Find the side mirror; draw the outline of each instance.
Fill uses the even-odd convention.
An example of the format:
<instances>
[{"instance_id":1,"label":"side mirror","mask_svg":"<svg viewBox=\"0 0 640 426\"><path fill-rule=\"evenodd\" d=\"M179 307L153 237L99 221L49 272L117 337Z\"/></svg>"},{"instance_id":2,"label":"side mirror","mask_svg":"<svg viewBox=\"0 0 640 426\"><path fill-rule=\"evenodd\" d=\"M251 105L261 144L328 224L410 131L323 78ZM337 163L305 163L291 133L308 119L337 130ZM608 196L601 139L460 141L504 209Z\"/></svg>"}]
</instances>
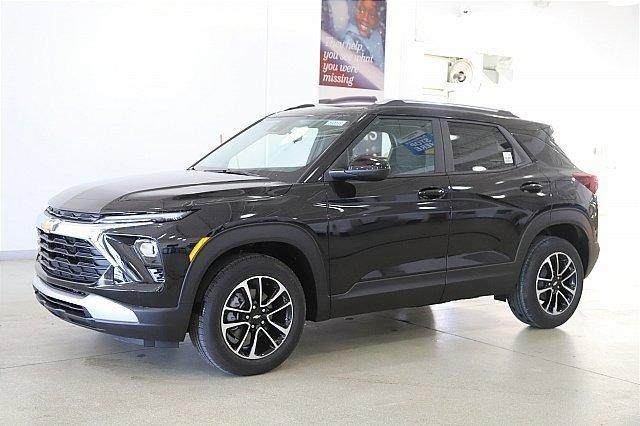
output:
<instances>
[{"instance_id":1,"label":"side mirror","mask_svg":"<svg viewBox=\"0 0 640 426\"><path fill-rule=\"evenodd\" d=\"M333 179L339 181L353 180L366 181L378 181L386 179L389 175L390 169L389 163L386 159L372 156L363 155L355 158L350 162L346 170L335 170L329 171L329 176Z\"/></svg>"}]
</instances>

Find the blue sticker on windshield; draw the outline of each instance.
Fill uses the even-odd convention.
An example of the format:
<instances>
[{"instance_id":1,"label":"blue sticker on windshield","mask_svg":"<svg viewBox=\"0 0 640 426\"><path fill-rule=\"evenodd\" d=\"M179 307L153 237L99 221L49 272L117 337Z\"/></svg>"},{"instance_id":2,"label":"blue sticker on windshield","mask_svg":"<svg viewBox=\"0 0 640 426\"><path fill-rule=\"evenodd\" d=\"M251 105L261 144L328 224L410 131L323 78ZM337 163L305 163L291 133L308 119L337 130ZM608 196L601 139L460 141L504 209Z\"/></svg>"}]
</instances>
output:
<instances>
[{"instance_id":1,"label":"blue sticker on windshield","mask_svg":"<svg viewBox=\"0 0 640 426\"><path fill-rule=\"evenodd\" d=\"M410 150L414 155L425 155L428 150L432 150L434 147L433 135L429 133L415 132L409 135L408 134L409 139L400 143ZM421 133L419 134L416 137L416 133Z\"/></svg>"}]
</instances>

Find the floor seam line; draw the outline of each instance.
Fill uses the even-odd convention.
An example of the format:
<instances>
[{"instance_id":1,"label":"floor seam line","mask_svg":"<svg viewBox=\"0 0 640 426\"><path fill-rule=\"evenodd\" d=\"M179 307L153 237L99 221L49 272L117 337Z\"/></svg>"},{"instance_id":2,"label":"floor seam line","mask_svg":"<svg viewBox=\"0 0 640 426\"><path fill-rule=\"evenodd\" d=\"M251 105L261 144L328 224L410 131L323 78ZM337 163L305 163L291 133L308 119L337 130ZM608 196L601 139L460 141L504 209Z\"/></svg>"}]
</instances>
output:
<instances>
[{"instance_id":1,"label":"floor seam line","mask_svg":"<svg viewBox=\"0 0 640 426\"><path fill-rule=\"evenodd\" d=\"M471 341L522 355L542 360L548 362L594 374L604 377L636 385L640 385L640 383L591 370L556 361L550 359L504 347L480 340L445 331L418 324L408 321L382 315L382 317L408 324L421 328L428 329L440 333L452 336Z\"/></svg>"},{"instance_id":2,"label":"floor seam line","mask_svg":"<svg viewBox=\"0 0 640 426\"><path fill-rule=\"evenodd\" d=\"M26 364L17 365L5 367L0 367L0 371L12 369L17 368L33 366L63 362L84 359L114 355L134 352L143 351L152 348L142 348L138 349L117 352L100 354L76 357L57 360L38 362Z\"/></svg>"}]
</instances>

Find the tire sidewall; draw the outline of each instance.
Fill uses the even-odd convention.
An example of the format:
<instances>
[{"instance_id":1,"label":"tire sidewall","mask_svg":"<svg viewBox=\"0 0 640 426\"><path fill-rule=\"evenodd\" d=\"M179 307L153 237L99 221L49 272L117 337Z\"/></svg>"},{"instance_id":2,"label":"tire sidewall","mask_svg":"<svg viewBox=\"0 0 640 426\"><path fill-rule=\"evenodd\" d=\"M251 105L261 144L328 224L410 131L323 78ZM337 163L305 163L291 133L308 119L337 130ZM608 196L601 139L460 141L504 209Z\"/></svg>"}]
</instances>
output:
<instances>
[{"instance_id":1,"label":"tire sidewall","mask_svg":"<svg viewBox=\"0 0 640 426\"><path fill-rule=\"evenodd\" d=\"M583 268L581 259L577 251L572 244L560 238L554 237L547 237L538 242L534 247L530 255L527 259L521 275L521 285L525 285L521 289L526 308L537 325L543 328L551 328L559 326L568 320L576 310L580 300L583 287ZM575 294L568 308L560 314L554 315L547 313L539 303L536 289L537 285L537 275L541 266L548 256L559 251L570 257L576 268L577 279Z\"/></svg>"},{"instance_id":2,"label":"tire sidewall","mask_svg":"<svg viewBox=\"0 0 640 426\"><path fill-rule=\"evenodd\" d=\"M213 279L204 295L201 319L201 343L205 353L210 354L211 361L227 372L234 374L246 375L261 374L278 366L289 356L297 344L306 318L304 294L299 280L288 267L278 260L265 255L250 255L236 260L220 271ZM293 306L293 318L291 328L284 342L272 354L260 359L245 359L236 354L228 347L223 334L220 320L223 307L229 295L238 284L245 280L255 276L269 276L278 280L288 290Z\"/></svg>"}]
</instances>

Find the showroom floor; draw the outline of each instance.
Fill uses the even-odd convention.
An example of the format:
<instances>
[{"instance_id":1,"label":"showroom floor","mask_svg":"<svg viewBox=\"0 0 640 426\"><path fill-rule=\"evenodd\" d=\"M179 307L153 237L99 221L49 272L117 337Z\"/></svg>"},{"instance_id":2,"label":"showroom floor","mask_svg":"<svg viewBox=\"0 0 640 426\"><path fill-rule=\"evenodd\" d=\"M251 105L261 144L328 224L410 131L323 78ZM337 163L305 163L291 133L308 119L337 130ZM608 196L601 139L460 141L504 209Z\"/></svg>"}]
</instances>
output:
<instances>
[{"instance_id":1,"label":"showroom floor","mask_svg":"<svg viewBox=\"0 0 640 426\"><path fill-rule=\"evenodd\" d=\"M605 249L594 273L588 278L579 310L568 323L556 330L534 330L516 321L506 304L487 298L455 302L431 307L390 311L319 323L308 323L298 348L287 362L267 375L241 378L226 376L202 362L188 340L177 349L147 349L121 343L108 336L68 324L52 316L35 302L30 284L33 268L32 261L2 261L0 270L0 422L154 422L179 423L203 420L224 423L257 422L264 423L321 422L346 423L430 422L439 423L602 423L640 423L638 280L623 280L615 270L617 255ZM609 234L613 245L623 232Z\"/></svg>"}]
</instances>

